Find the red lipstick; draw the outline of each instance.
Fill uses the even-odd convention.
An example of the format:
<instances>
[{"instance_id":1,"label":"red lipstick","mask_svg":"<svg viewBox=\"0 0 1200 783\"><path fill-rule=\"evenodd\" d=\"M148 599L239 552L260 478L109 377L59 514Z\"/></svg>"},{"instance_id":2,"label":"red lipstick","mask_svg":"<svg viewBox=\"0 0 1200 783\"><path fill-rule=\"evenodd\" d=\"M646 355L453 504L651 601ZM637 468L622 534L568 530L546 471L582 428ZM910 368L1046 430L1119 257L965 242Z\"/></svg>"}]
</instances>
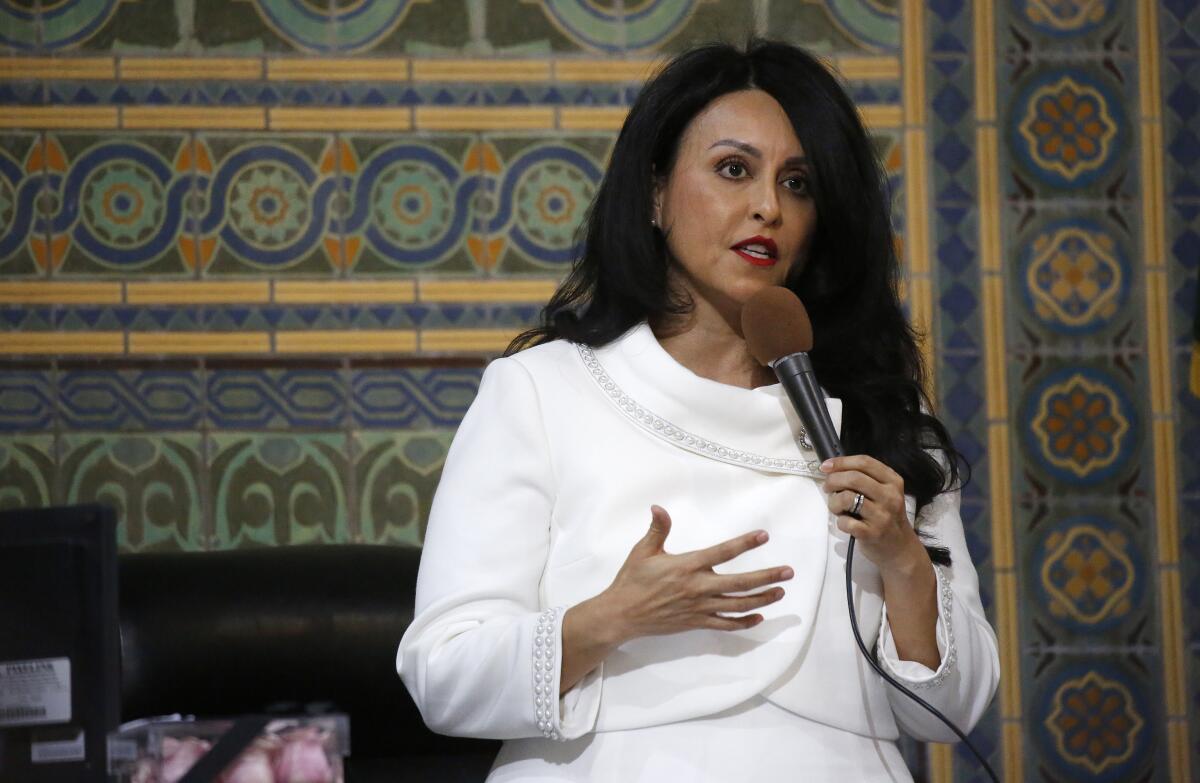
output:
<instances>
[{"instance_id":1,"label":"red lipstick","mask_svg":"<svg viewBox=\"0 0 1200 783\"><path fill-rule=\"evenodd\" d=\"M731 247L734 252L753 265L766 267L774 265L778 260L778 250L776 242L772 239L758 235L741 241Z\"/></svg>"}]
</instances>

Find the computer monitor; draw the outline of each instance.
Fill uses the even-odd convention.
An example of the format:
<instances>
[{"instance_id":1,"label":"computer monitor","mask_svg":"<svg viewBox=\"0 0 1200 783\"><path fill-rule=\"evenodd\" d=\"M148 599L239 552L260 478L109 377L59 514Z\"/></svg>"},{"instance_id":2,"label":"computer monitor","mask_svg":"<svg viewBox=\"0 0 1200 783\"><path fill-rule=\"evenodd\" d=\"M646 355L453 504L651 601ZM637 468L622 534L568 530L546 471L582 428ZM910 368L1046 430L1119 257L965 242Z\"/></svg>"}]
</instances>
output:
<instances>
[{"instance_id":1,"label":"computer monitor","mask_svg":"<svg viewBox=\"0 0 1200 783\"><path fill-rule=\"evenodd\" d=\"M106 736L118 725L120 679L115 518L111 509L97 505L0 511L0 780L27 783L99 783L106 780Z\"/></svg>"}]
</instances>

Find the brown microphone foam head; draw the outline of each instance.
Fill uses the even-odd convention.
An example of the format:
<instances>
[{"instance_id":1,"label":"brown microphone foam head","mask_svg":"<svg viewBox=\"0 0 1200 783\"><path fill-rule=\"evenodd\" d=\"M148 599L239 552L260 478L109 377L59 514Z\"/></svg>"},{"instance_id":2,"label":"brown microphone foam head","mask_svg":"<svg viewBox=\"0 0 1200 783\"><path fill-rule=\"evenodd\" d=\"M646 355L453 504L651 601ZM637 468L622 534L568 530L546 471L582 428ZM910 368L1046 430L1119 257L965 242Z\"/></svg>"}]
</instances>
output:
<instances>
[{"instance_id":1,"label":"brown microphone foam head","mask_svg":"<svg viewBox=\"0 0 1200 783\"><path fill-rule=\"evenodd\" d=\"M755 294L743 304L741 315L742 332L750 351L761 364L768 365L780 358L794 353L811 351L813 344L812 326L804 305L792 291L780 286L769 286Z\"/></svg>"}]
</instances>

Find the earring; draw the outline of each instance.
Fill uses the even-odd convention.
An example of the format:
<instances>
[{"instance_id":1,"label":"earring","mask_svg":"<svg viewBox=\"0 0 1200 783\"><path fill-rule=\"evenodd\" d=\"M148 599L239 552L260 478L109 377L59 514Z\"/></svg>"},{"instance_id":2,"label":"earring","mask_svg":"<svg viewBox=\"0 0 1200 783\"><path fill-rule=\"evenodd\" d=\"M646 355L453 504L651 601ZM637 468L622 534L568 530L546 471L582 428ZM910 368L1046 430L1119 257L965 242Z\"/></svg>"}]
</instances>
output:
<instances>
[{"instance_id":1,"label":"earring","mask_svg":"<svg viewBox=\"0 0 1200 783\"><path fill-rule=\"evenodd\" d=\"M657 223L656 219L652 217L650 220L650 225L653 227L657 227Z\"/></svg>"}]
</instances>

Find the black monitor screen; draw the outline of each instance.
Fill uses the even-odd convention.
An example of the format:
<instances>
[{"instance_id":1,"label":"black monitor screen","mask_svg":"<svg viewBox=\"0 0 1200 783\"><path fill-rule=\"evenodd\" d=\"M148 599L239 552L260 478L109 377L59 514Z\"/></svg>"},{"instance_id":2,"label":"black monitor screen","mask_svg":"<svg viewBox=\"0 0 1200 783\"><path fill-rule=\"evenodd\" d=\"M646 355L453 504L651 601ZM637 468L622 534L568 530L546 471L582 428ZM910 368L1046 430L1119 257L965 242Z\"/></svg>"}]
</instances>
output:
<instances>
[{"instance_id":1,"label":"black monitor screen","mask_svg":"<svg viewBox=\"0 0 1200 783\"><path fill-rule=\"evenodd\" d=\"M116 727L119 716L119 646L117 619L115 522L112 511L99 505L0 512L0 782L60 783L106 780L105 750L107 733Z\"/></svg>"}]
</instances>

